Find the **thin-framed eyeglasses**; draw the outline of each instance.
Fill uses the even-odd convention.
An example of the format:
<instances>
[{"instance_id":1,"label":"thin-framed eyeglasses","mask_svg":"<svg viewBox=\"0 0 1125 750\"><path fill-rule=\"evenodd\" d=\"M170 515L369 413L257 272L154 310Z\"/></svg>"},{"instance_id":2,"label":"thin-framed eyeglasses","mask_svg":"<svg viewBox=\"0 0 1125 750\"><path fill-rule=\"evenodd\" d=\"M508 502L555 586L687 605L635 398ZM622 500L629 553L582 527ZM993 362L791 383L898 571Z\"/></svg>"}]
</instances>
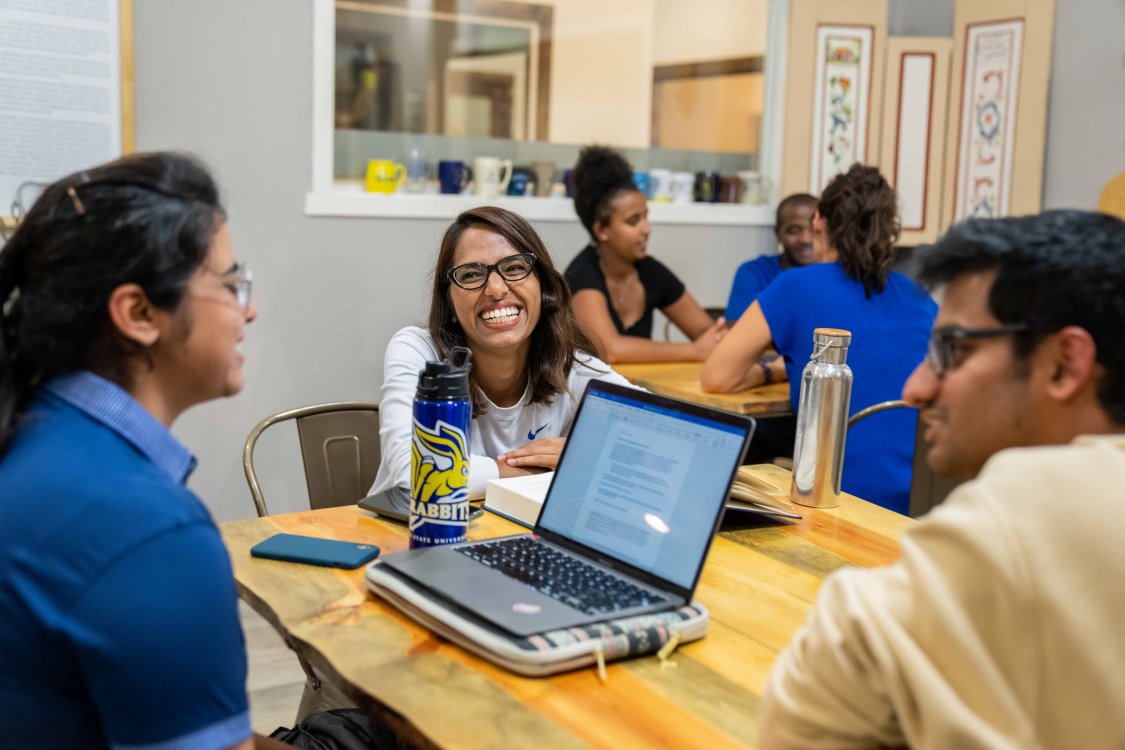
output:
<instances>
[{"instance_id":1,"label":"thin-framed eyeglasses","mask_svg":"<svg viewBox=\"0 0 1125 750\"><path fill-rule=\"evenodd\" d=\"M487 284L490 273L494 271L500 275L506 282L514 282L522 280L531 274L534 265L535 257L532 253L522 253L502 258L494 264L469 263L454 267L448 271L448 277L455 284L465 290L474 290L482 288Z\"/></svg>"},{"instance_id":2,"label":"thin-framed eyeglasses","mask_svg":"<svg viewBox=\"0 0 1125 750\"><path fill-rule=\"evenodd\" d=\"M204 266L205 270L223 279L224 284L233 295L237 305L244 314L250 309L253 277L251 270L247 265L239 263L226 272L218 272Z\"/></svg>"},{"instance_id":3,"label":"thin-framed eyeglasses","mask_svg":"<svg viewBox=\"0 0 1125 750\"><path fill-rule=\"evenodd\" d=\"M959 326L948 326L935 329L930 337L926 361L939 378L946 373L960 364L958 343L968 339L987 339L1024 332L1031 328L1027 323L1016 323L1001 326L982 328L967 328Z\"/></svg>"}]
</instances>

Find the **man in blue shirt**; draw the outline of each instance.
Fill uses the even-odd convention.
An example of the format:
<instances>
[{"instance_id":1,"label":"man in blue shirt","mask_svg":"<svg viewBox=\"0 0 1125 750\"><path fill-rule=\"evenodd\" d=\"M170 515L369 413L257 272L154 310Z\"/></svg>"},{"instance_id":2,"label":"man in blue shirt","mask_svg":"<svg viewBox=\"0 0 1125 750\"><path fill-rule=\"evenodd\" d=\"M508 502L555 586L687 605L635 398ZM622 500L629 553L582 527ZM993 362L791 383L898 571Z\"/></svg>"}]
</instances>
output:
<instances>
[{"instance_id":1,"label":"man in blue shirt","mask_svg":"<svg viewBox=\"0 0 1125 750\"><path fill-rule=\"evenodd\" d=\"M811 222L817 206L817 199L810 194L798 193L786 197L778 206L776 215L775 234L782 250L779 255L764 255L744 263L737 269L725 314L726 319L733 324L768 285L784 270L824 261L818 257L813 244Z\"/></svg>"},{"instance_id":2,"label":"man in blue shirt","mask_svg":"<svg viewBox=\"0 0 1125 750\"><path fill-rule=\"evenodd\" d=\"M239 392L243 383L240 347L245 325L255 318L248 271L234 260L229 232L214 183L203 167L186 156L156 153L128 157L60 180L45 190L0 254L0 622L0 722L5 746L24 748L145 748L151 750L208 750L286 747L274 740L252 736L245 686L246 658L229 558L208 509L184 486L196 460L168 429L191 405Z\"/></svg>"}]
</instances>

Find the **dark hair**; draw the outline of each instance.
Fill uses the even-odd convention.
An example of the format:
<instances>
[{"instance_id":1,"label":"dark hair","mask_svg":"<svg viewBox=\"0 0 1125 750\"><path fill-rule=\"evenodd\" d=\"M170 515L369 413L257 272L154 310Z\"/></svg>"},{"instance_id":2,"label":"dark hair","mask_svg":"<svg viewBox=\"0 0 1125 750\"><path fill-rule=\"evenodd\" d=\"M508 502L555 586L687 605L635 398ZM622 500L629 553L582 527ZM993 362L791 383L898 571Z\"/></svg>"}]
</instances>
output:
<instances>
[{"instance_id":1,"label":"dark hair","mask_svg":"<svg viewBox=\"0 0 1125 750\"><path fill-rule=\"evenodd\" d=\"M895 244L900 230L895 192L876 168L855 163L844 173L835 176L824 190L818 204L818 213L826 221L829 243L838 253L838 262L849 276L862 283L867 297L883 291L895 260Z\"/></svg>"},{"instance_id":2,"label":"dark hair","mask_svg":"<svg viewBox=\"0 0 1125 750\"><path fill-rule=\"evenodd\" d=\"M782 223L782 215L789 207L808 206L814 210L817 208L818 200L815 196L807 193L795 193L786 197L778 204L775 217L775 228L779 230Z\"/></svg>"},{"instance_id":3,"label":"dark hair","mask_svg":"<svg viewBox=\"0 0 1125 750\"><path fill-rule=\"evenodd\" d=\"M113 291L122 284L137 283L155 307L173 311L181 302L189 279L206 257L214 236L225 217L215 183L204 166L189 156L170 152L132 155L62 178L45 189L0 252L0 455L6 449L34 387L47 378L86 368L126 388L130 387L128 360L142 352L142 348L118 334L109 317L107 303Z\"/></svg>"},{"instance_id":4,"label":"dark hair","mask_svg":"<svg viewBox=\"0 0 1125 750\"><path fill-rule=\"evenodd\" d=\"M532 226L518 214L498 207L482 206L461 213L444 233L433 275L429 330L439 356L446 357L454 346L468 346L467 338L457 318L451 299L448 272L452 267L456 248L466 229L476 227L495 232L503 237L520 252L534 254L533 272L540 283L541 297L540 319L531 336L528 364L532 403L547 401L555 395L566 391L569 374L578 352L593 352L594 348L579 328L570 306L571 294L563 276L555 267L546 247ZM483 414L484 406L479 397L479 386L474 388L474 410ZM475 374L471 379L476 387Z\"/></svg>"},{"instance_id":5,"label":"dark hair","mask_svg":"<svg viewBox=\"0 0 1125 750\"><path fill-rule=\"evenodd\" d=\"M633 179L633 168L619 152L607 147L593 145L582 148L574 172L574 204L576 212L592 238L595 223L607 221L611 214L610 207L613 200L623 191L638 191Z\"/></svg>"},{"instance_id":6,"label":"dark hair","mask_svg":"<svg viewBox=\"0 0 1125 750\"><path fill-rule=\"evenodd\" d=\"M920 280L929 287L947 283L963 274L993 270L997 272L989 294L989 311L1003 324L1026 323L1032 330L1013 336L1013 348L1018 358L1026 360L1044 337L1069 325L1083 327L1095 341L1097 360L1107 371L1098 389L1098 400L1115 423L1125 423L1125 347L1120 339L1125 331L1125 222L1104 213L1072 210L1061 210L1023 217L969 220L954 226L932 246L921 248Z\"/></svg>"}]
</instances>

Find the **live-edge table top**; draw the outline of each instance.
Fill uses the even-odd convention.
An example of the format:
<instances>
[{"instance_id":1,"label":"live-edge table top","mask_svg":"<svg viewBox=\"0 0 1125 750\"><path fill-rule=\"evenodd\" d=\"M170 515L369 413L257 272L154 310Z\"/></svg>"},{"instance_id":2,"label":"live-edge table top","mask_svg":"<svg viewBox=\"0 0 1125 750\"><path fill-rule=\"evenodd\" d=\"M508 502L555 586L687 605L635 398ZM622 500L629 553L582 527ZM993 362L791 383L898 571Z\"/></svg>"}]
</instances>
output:
<instances>
[{"instance_id":1,"label":"live-edge table top","mask_svg":"<svg viewBox=\"0 0 1125 750\"><path fill-rule=\"evenodd\" d=\"M865 567L886 564L899 556L897 537L911 519L846 495L838 508L827 510L802 509L804 520L778 525L726 527L714 541L695 598L710 609L710 629L705 639L681 646L664 665L654 656L609 664L605 684L591 668L544 678L523 678L482 660L435 635L366 591L362 569L346 571L251 558L251 546L279 531L371 543L388 553L408 548L407 528L351 506L228 522L221 525L241 597L276 628L294 649L362 706L376 714L414 746L452 748L702 747L710 749L754 747L759 700L771 663L804 620L824 576L848 563ZM488 538L525 530L487 512L469 525L470 538ZM753 475L786 493L790 473L770 464L754 467Z\"/></svg>"}]
</instances>

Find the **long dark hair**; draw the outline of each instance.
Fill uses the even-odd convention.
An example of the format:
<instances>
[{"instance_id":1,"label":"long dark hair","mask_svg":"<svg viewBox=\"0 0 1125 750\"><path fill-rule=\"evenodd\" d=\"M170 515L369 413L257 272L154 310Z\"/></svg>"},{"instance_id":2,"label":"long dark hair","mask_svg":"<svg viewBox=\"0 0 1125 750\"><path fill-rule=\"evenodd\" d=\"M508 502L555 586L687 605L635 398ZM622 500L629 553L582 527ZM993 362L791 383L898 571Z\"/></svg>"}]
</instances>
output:
<instances>
[{"instance_id":1,"label":"long dark hair","mask_svg":"<svg viewBox=\"0 0 1125 750\"><path fill-rule=\"evenodd\" d=\"M579 328L570 307L571 294L563 276L555 267L548 251L535 230L522 216L501 208L485 206L464 211L447 229L442 240L433 276L429 324L429 330L439 355L445 358L454 346L468 346L467 338L457 318L450 296L450 281L448 275L457 245L466 230L474 227L487 229L503 236L517 251L535 255L533 271L540 283L541 299L540 319L531 335L528 365L532 403L543 402L567 390L567 380L578 352L594 352L593 346ZM477 413L483 413L484 406L479 397L480 390L473 375L474 407Z\"/></svg>"},{"instance_id":2,"label":"long dark hair","mask_svg":"<svg viewBox=\"0 0 1125 750\"><path fill-rule=\"evenodd\" d=\"M139 284L150 302L162 310L176 310L190 278L205 259L214 236L225 218L215 183L204 166L188 155L160 152L129 156L62 178L45 189L0 252L0 456L7 447L35 386L48 378L85 368L129 389L129 361L144 350L119 334L109 318L108 302L113 290L125 283Z\"/></svg>"},{"instance_id":3,"label":"long dark hair","mask_svg":"<svg viewBox=\"0 0 1125 750\"><path fill-rule=\"evenodd\" d=\"M895 192L876 168L855 163L845 172L834 177L823 191L818 204L818 213L827 222L828 241L838 252L838 262L847 274L863 284L867 296L883 292L895 259L895 244L900 230Z\"/></svg>"},{"instance_id":4,"label":"long dark hair","mask_svg":"<svg viewBox=\"0 0 1125 750\"><path fill-rule=\"evenodd\" d=\"M608 221L612 202L622 192L638 190L633 180L633 170L628 161L619 153L611 148L593 145L582 148L574 172L574 183L575 187L574 204L576 212L593 239L595 223Z\"/></svg>"}]
</instances>

